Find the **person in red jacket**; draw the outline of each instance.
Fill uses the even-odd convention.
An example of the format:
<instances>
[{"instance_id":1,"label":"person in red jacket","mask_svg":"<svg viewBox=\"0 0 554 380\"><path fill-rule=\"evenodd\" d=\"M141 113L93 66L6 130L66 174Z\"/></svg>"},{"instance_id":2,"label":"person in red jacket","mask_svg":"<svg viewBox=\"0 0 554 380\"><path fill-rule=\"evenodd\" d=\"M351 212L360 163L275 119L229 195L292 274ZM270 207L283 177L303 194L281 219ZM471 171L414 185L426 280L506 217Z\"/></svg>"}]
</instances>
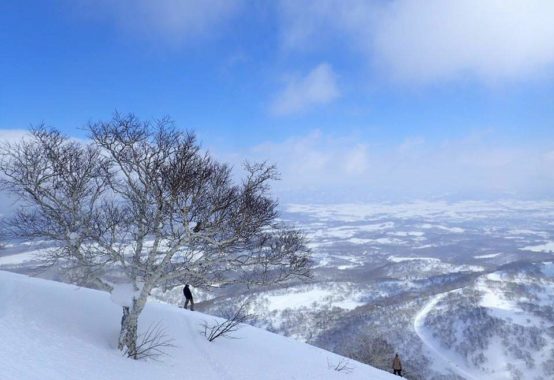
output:
<instances>
[{"instance_id":1,"label":"person in red jacket","mask_svg":"<svg viewBox=\"0 0 554 380\"><path fill-rule=\"evenodd\" d=\"M184 294L186 300L185 301L184 307L186 310L189 303L190 301L191 307L190 311L194 311L194 303L192 294L189 287L189 284L186 284L183 290L183 294Z\"/></svg>"}]
</instances>

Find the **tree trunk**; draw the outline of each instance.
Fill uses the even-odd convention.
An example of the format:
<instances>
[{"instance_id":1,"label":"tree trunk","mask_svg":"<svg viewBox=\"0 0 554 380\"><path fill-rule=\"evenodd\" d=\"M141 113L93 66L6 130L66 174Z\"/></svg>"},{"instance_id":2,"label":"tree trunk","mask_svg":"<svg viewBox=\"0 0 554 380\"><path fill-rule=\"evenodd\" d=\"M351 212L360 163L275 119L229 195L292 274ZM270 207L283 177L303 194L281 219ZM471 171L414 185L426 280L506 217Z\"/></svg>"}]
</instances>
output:
<instances>
[{"instance_id":1,"label":"tree trunk","mask_svg":"<svg viewBox=\"0 0 554 380\"><path fill-rule=\"evenodd\" d=\"M134 308L123 307L123 316L122 316L120 333L118 347L120 350L124 351L127 356L134 359L137 359L137 340L138 336L137 332L138 328L138 316Z\"/></svg>"},{"instance_id":2,"label":"tree trunk","mask_svg":"<svg viewBox=\"0 0 554 380\"><path fill-rule=\"evenodd\" d=\"M144 289L138 299L133 299L132 307L123 306L123 313L121 321L121 326L118 345L118 348L126 354L129 358L138 359L137 341L138 337L138 319L145 306L148 294Z\"/></svg>"},{"instance_id":3,"label":"tree trunk","mask_svg":"<svg viewBox=\"0 0 554 380\"><path fill-rule=\"evenodd\" d=\"M120 333L118 341L118 348L119 350L123 350L125 346L125 340L124 338L126 330L125 325L126 327L127 321L127 317L129 313L129 307L123 307L123 313L121 321L120 329Z\"/></svg>"}]
</instances>

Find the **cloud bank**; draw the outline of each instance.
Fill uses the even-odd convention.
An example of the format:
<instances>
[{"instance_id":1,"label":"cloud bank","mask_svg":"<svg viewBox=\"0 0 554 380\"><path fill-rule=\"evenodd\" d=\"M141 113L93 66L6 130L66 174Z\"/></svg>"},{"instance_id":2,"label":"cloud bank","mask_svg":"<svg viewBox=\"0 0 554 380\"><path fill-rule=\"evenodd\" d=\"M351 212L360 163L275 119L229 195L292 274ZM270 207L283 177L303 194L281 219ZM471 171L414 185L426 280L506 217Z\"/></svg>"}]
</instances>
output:
<instances>
[{"instance_id":1,"label":"cloud bank","mask_svg":"<svg viewBox=\"0 0 554 380\"><path fill-rule=\"evenodd\" d=\"M15 143L19 142L29 135L29 131L28 130L18 129L0 129L0 144L11 143Z\"/></svg>"},{"instance_id":2,"label":"cloud bank","mask_svg":"<svg viewBox=\"0 0 554 380\"><path fill-rule=\"evenodd\" d=\"M404 83L427 84L457 79L468 76L487 82L517 81L529 79L546 73L551 74L554 64L554 3L548 0L407 0L373 1L355 0L347 1L333 0L309 1L286 0L281 3L280 12L282 19L282 45L287 49L297 50L312 49L314 45L325 44L331 39L341 39L363 56L370 64L380 68L394 80Z\"/></svg>"},{"instance_id":3,"label":"cloud bank","mask_svg":"<svg viewBox=\"0 0 554 380\"><path fill-rule=\"evenodd\" d=\"M370 143L360 136L327 134L317 130L304 135L295 136L279 141L267 142L233 152L210 147L219 159L232 164L238 169L245 160L274 162L281 173L282 180L276 183L274 188L279 195L302 201L361 201L371 199L398 200L452 195L461 198L497 198L507 196L534 198L551 197L554 191L554 142L545 142L541 145L499 143L497 136L487 131L471 134L463 138L431 142L421 137L414 137L386 145ZM29 135L27 130L0 130L0 143L16 142ZM13 200L1 195L0 206L7 207Z\"/></svg>"},{"instance_id":4,"label":"cloud bank","mask_svg":"<svg viewBox=\"0 0 554 380\"><path fill-rule=\"evenodd\" d=\"M282 181L275 187L281 192L299 194L329 193L338 199L346 196L351 200L372 197L389 199L439 196L450 194L462 197L491 197L506 196L539 197L550 196L554 188L554 144L540 146L529 146L501 144L493 137L485 133L470 135L462 139L429 142L420 137L409 139L388 145L373 145L356 136L344 136L328 135L315 131L309 134L290 138L280 142L270 142L259 145L243 153L242 157L247 156L252 160L267 160L276 163L282 174Z\"/></svg>"}]
</instances>

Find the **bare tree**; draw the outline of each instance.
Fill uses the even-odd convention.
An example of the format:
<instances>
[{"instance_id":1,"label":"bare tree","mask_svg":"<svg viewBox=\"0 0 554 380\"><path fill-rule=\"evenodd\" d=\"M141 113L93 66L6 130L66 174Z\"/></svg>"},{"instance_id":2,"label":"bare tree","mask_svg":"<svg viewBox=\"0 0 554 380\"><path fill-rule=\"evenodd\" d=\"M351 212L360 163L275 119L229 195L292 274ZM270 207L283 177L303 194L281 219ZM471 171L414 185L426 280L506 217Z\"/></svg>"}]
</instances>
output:
<instances>
[{"instance_id":1,"label":"bare tree","mask_svg":"<svg viewBox=\"0 0 554 380\"><path fill-rule=\"evenodd\" d=\"M100 153L98 148L72 141L57 131L41 126L31 130L29 137L18 143L1 145L0 150L0 188L16 195L20 206L14 215L3 221L3 229L7 236L29 239L47 239L58 244L58 249L49 250L49 255L44 258L45 262L53 263L63 257L64 273L78 283L107 290L111 289L110 285L101 280L104 269L104 263L101 257L88 254L82 249L87 240L86 235L92 221L101 197L107 189L108 181L107 176L109 163Z\"/></svg>"},{"instance_id":2,"label":"bare tree","mask_svg":"<svg viewBox=\"0 0 554 380\"><path fill-rule=\"evenodd\" d=\"M193 134L176 130L167 118L154 122L142 122L132 115L124 116L117 115L110 121L89 124L92 146L87 146L69 141L56 132L33 131L34 140L5 148L0 169L6 174L5 187L23 196L30 207L17 216L28 236L46 237L58 241L63 248L59 257L82 264L87 279L92 279L106 290L112 286L105 280L107 271L117 270L134 288L132 299L123 309L119 345L130 357L137 358L137 333L138 319L153 288L158 287L168 288L186 282L198 287L239 283L254 285L285 281L292 276L309 276L309 254L303 234L295 229L277 222L277 203L270 195L269 182L277 177L275 167L264 164L245 164L246 176L240 183L235 183L229 166L216 161L199 147ZM50 144L62 151L49 156ZM46 166L34 156L47 158L52 163ZM44 133L47 138L46 148L41 137Z\"/></svg>"}]
</instances>

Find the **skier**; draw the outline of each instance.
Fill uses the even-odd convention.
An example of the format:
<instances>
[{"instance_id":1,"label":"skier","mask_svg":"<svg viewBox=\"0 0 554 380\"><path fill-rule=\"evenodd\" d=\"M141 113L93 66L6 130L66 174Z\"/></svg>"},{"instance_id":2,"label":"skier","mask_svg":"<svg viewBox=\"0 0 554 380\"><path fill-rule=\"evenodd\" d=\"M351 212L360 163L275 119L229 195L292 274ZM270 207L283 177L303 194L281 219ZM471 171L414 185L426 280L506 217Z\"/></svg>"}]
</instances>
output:
<instances>
[{"instance_id":1,"label":"skier","mask_svg":"<svg viewBox=\"0 0 554 380\"><path fill-rule=\"evenodd\" d=\"M395 357L393 360L392 368L393 370L393 374L397 375L401 377L402 377L402 366L398 353L396 353Z\"/></svg>"},{"instance_id":2,"label":"skier","mask_svg":"<svg viewBox=\"0 0 554 380\"><path fill-rule=\"evenodd\" d=\"M183 293L186 300L185 301L184 307L186 310L189 303L190 301L191 307L190 311L194 311L194 303L192 294L189 288L189 284L186 284L184 288L183 289Z\"/></svg>"}]
</instances>

